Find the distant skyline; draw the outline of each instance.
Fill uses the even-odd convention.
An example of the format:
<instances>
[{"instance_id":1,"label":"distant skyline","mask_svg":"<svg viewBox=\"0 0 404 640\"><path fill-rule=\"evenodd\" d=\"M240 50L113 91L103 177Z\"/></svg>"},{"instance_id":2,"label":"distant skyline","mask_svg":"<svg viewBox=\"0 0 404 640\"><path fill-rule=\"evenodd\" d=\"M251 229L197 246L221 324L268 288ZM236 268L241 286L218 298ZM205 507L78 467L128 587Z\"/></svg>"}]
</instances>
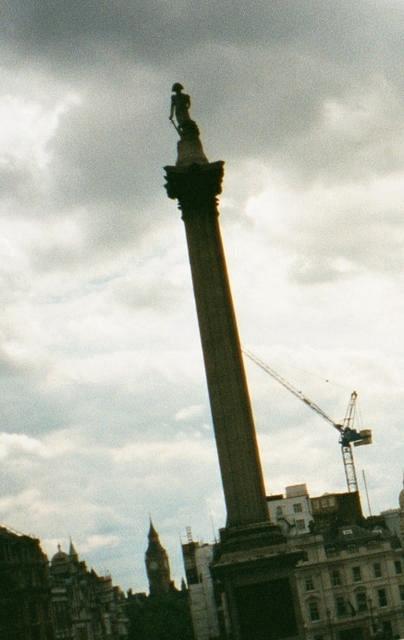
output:
<instances>
[{"instance_id":1,"label":"distant skyline","mask_svg":"<svg viewBox=\"0 0 404 640\"><path fill-rule=\"evenodd\" d=\"M177 586L183 573L179 538L190 525L196 539L210 540L226 519L211 421L183 225L175 203L164 194L163 166L175 163L177 135L168 120L171 84L181 81L192 100L192 109L209 159L226 161L220 219L242 342L337 419L342 419L352 390L358 390L363 427L372 428L374 445L354 450L358 473L365 469L373 512L397 507L403 469L402 408L404 404L403 289L404 203L403 2L391 0L331 0L209 3L124 0L118 3L67 2L29 3L0 3L2 19L0 116L0 291L2 311L0 318L0 523L39 537L49 557L72 538L80 556L99 573L110 570L115 584L136 590L148 589L144 563L150 512L168 554ZM248 360L246 365L268 494L282 492L286 485L306 482L311 495L346 490L337 432Z\"/></svg>"}]
</instances>

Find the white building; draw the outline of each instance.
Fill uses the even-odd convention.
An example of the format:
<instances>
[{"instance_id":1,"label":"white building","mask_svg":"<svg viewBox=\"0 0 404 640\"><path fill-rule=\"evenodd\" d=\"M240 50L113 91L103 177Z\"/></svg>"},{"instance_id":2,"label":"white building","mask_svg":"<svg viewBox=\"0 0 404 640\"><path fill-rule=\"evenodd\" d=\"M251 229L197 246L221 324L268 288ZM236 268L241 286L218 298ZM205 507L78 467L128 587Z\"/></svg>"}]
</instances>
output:
<instances>
[{"instance_id":1,"label":"white building","mask_svg":"<svg viewBox=\"0 0 404 640\"><path fill-rule=\"evenodd\" d=\"M279 526L286 537L291 537L302 533L306 533L310 531L310 524L313 520L310 499L308 493L306 484L290 485L285 488L286 495L280 494L271 496L267 496L267 504L271 522Z\"/></svg>"},{"instance_id":2,"label":"white building","mask_svg":"<svg viewBox=\"0 0 404 640\"><path fill-rule=\"evenodd\" d=\"M220 637L219 626L219 618L222 614L222 610L221 603L216 594L210 570L210 566L213 559L214 549L215 545L195 542L190 540L188 543L182 545L182 549L185 569L188 587L191 615L194 632L195 640L211 640Z\"/></svg>"}]
</instances>

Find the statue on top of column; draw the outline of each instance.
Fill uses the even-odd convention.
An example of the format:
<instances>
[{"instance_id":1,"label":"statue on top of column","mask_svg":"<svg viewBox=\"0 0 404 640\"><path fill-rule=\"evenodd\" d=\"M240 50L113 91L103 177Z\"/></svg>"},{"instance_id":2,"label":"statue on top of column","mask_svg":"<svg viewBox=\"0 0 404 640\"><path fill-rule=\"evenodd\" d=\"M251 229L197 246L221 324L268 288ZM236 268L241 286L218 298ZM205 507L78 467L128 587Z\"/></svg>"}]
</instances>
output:
<instances>
[{"instance_id":1,"label":"statue on top of column","mask_svg":"<svg viewBox=\"0 0 404 640\"><path fill-rule=\"evenodd\" d=\"M184 87L179 83L174 83L172 90L173 93L171 97L171 106L169 119L173 121L174 114L175 115L177 122L179 128L186 122L191 120L189 113L189 109L191 104L190 96L186 94L182 93Z\"/></svg>"},{"instance_id":2,"label":"statue on top of column","mask_svg":"<svg viewBox=\"0 0 404 640\"><path fill-rule=\"evenodd\" d=\"M177 165L204 164L208 162L203 150L199 135L199 130L195 121L191 119L189 112L191 101L189 94L182 93L184 88L180 83L176 82L172 87L171 105L169 118L180 136L180 140L178 143L178 156ZM173 121L175 116L176 123Z\"/></svg>"}]
</instances>

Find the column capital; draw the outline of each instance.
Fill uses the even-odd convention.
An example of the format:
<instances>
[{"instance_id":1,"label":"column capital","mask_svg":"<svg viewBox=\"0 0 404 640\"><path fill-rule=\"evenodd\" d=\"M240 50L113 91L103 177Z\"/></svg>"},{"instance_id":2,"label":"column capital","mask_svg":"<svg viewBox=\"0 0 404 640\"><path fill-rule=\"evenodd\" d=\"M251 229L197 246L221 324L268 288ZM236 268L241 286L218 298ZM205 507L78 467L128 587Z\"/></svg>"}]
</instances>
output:
<instances>
[{"instance_id":1,"label":"column capital","mask_svg":"<svg viewBox=\"0 0 404 640\"><path fill-rule=\"evenodd\" d=\"M166 181L165 187L169 198L178 200L178 206L184 213L189 210L203 207L216 208L217 200L216 196L220 194L222 190L222 181L224 173L224 161L218 161L213 163L199 164L196 163L189 166L169 166L163 167L166 173L165 177Z\"/></svg>"}]
</instances>

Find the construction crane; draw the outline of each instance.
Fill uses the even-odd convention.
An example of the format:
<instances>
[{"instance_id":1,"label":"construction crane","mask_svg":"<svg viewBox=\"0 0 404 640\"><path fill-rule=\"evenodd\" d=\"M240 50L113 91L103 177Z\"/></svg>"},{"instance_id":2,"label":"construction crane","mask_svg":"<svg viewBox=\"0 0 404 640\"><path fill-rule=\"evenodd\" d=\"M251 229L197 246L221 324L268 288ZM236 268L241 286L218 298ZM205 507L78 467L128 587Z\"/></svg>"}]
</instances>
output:
<instances>
[{"instance_id":1,"label":"construction crane","mask_svg":"<svg viewBox=\"0 0 404 640\"><path fill-rule=\"evenodd\" d=\"M297 389L271 367L256 356L250 351L243 349L244 354L257 365L282 385L314 411L321 416L333 426L340 433L339 442L341 449L347 486L349 492L358 492L358 485L352 449L351 445L358 446L371 444L372 440L372 434L370 429L365 429L358 431L353 428L356 412L357 391L352 391L344 419L342 423L338 423L331 418L314 402Z\"/></svg>"}]
</instances>

